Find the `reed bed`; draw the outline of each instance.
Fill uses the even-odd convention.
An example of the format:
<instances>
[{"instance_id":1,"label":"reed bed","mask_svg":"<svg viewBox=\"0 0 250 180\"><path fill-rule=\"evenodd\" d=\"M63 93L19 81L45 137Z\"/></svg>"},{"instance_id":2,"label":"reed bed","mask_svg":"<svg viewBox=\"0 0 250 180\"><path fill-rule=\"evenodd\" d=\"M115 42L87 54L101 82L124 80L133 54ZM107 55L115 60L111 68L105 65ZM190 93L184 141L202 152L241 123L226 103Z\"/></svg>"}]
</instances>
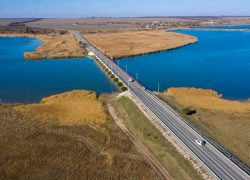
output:
<instances>
[{"instance_id":1,"label":"reed bed","mask_svg":"<svg viewBox=\"0 0 250 180\"><path fill-rule=\"evenodd\" d=\"M74 91L68 92L61 94L52 96L47 98L43 98L41 104L32 104L21 106L18 108L27 112L30 112L39 117L50 119L56 119L60 121L60 125L68 125L72 126L75 125L88 124L105 123L107 116L105 112L105 107L101 101L97 100L97 96L95 92L87 91L76 90Z\"/></svg>"},{"instance_id":2,"label":"reed bed","mask_svg":"<svg viewBox=\"0 0 250 180\"><path fill-rule=\"evenodd\" d=\"M222 99L222 95L217 95L219 94L215 91L211 90L212 89L207 90L192 88L169 88L166 93L166 95L170 95L175 96L175 101L184 106L188 106L197 107L210 110L215 110L222 111L226 113L229 113L234 112L237 114L242 115L244 114L249 115L250 111L250 103L235 101L231 101Z\"/></svg>"},{"instance_id":3,"label":"reed bed","mask_svg":"<svg viewBox=\"0 0 250 180\"><path fill-rule=\"evenodd\" d=\"M119 59L129 57L144 55L159 52L170 50L182 47L191 44L198 42L198 38L192 36L175 33L171 32L161 31L151 31L149 32L142 31L138 32L128 32L120 33L104 34L100 33L90 34L82 34L84 38L85 38L98 49L103 52L107 54L111 59Z\"/></svg>"}]
</instances>

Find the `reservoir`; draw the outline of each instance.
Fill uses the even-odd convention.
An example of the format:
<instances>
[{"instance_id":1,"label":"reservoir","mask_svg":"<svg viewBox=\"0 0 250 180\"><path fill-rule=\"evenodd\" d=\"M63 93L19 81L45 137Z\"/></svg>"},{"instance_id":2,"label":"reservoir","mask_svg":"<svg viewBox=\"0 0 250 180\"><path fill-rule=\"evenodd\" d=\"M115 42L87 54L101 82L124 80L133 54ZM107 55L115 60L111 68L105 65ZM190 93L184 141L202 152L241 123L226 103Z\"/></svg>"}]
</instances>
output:
<instances>
[{"instance_id":1,"label":"reservoir","mask_svg":"<svg viewBox=\"0 0 250 180\"><path fill-rule=\"evenodd\" d=\"M32 61L26 60L23 56L23 52L33 52L39 46L44 43L34 38L0 38L0 98L3 103L39 103L43 97L54 95L69 91L81 89L82 90L91 90L100 94L105 92L110 93L118 91L117 87L113 83L99 67L94 60L87 58L83 59L61 60L54 60Z\"/></svg>"},{"instance_id":2,"label":"reservoir","mask_svg":"<svg viewBox=\"0 0 250 180\"><path fill-rule=\"evenodd\" d=\"M175 32L195 36L199 38L199 42L195 44L189 45L182 48L170 51L139 57L124 59L119 61L119 65L125 70L127 65L127 72L135 78L138 76L138 81L149 90L154 91L158 91L158 82L160 92L166 91L169 87L191 87L216 90L225 99L245 101L250 97L250 32L210 31L203 31L181 30Z\"/></svg>"},{"instance_id":3,"label":"reservoir","mask_svg":"<svg viewBox=\"0 0 250 180\"><path fill-rule=\"evenodd\" d=\"M250 97L250 32L212 31L202 31L183 30L174 32L195 36L199 38L199 42L179 49L145 56L130 58L119 60L119 65L131 75L140 82L143 86L152 91L158 91L158 82L160 92L166 91L169 87L191 87L216 90L225 99L245 101ZM34 38L0 38L0 98L3 103L39 103L43 97L46 97L77 89L96 91L98 94L105 93L117 92L118 90L114 84L99 67L94 60L87 58L83 59L59 60L27 61L23 56L23 52L31 52L44 43Z\"/></svg>"}]
</instances>

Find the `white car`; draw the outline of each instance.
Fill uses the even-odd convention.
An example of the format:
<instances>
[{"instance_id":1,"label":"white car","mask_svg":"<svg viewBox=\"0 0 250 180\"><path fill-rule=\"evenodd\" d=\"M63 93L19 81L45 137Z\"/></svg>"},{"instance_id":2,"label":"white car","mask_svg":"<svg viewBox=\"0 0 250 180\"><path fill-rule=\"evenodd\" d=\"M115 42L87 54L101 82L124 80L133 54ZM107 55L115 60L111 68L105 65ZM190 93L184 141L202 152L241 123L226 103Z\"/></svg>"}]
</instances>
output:
<instances>
[{"instance_id":1,"label":"white car","mask_svg":"<svg viewBox=\"0 0 250 180\"><path fill-rule=\"evenodd\" d=\"M133 82L133 78L132 80L130 77L129 82Z\"/></svg>"},{"instance_id":2,"label":"white car","mask_svg":"<svg viewBox=\"0 0 250 180\"><path fill-rule=\"evenodd\" d=\"M195 140L198 145L202 146L206 144L206 142L201 140Z\"/></svg>"}]
</instances>

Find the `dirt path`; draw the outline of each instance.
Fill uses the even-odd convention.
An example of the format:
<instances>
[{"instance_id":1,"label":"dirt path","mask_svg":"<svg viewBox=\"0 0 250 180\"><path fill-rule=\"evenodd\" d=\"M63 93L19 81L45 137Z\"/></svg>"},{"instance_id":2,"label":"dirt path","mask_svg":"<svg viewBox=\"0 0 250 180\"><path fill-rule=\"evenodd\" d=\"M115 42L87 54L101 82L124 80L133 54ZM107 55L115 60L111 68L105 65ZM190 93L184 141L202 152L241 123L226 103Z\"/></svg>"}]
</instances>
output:
<instances>
[{"instance_id":1,"label":"dirt path","mask_svg":"<svg viewBox=\"0 0 250 180\"><path fill-rule=\"evenodd\" d=\"M148 151L146 146L144 145L140 139L141 138L138 138L134 132L130 132L125 126L123 123L123 122L124 121L117 117L117 116L115 112L113 107L109 104L108 105L108 109L113 118L118 126L129 136L134 143L138 151L142 154L149 164L150 164L157 169L160 174L161 174L164 179L168 179L172 180L173 179L168 172L162 165L155 157L152 153Z\"/></svg>"}]
</instances>

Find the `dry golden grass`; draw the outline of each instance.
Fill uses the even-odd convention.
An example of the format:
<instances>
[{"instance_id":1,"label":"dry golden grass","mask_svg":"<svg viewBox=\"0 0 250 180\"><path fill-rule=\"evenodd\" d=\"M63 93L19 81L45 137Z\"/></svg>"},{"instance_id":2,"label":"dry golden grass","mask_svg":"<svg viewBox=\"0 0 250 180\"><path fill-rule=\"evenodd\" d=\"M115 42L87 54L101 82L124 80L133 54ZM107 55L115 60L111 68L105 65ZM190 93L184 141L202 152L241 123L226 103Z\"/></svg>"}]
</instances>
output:
<instances>
[{"instance_id":1,"label":"dry golden grass","mask_svg":"<svg viewBox=\"0 0 250 180\"><path fill-rule=\"evenodd\" d=\"M108 113L105 105L105 101L102 97L96 98L96 94L94 92L82 91L73 91L71 92L62 94L42 99L45 101L41 104L25 105L0 105L0 119L4 119L26 124L30 126L35 126L67 132L84 138L95 147L102 150L109 150L115 152L127 153L129 152L137 154L133 146L133 142L129 140L127 136L123 132L115 123Z\"/></svg>"},{"instance_id":2,"label":"dry golden grass","mask_svg":"<svg viewBox=\"0 0 250 180\"><path fill-rule=\"evenodd\" d=\"M222 95L217 95L219 94L215 91L211 90L207 90L192 88L169 88L167 92L166 91L166 95L171 95L176 97L175 100L178 103L184 106L188 106L197 107L209 110L216 110L226 112L226 113L235 112L240 115L250 115L250 103L246 103L237 101L232 101L221 99Z\"/></svg>"},{"instance_id":3,"label":"dry golden grass","mask_svg":"<svg viewBox=\"0 0 250 180\"><path fill-rule=\"evenodd\" d=\"M69 126L76 125L86 124L95 125L101 123L105 123L107 119L107 115L105 112L105 107L101 101L97 100L97 96L95 92L79 90L68 92L61 94L52 96L47 98L43 98L41 104L32 104L20 106L19 109L30 112L39 117L51 119L55 119L59 120L60 125L71 125Z\"/></svg>"},{"instance_id":4,"label":"dry golden grass","mask_svg":"<svg viewBox=\"0 0 250 180\"><path fill-rule=\"evenodd\" d=\"M49 58L50 59L60 59L81 58L85 58L86 56L86 49L84 45L80 44L76 41L74 36L73 34L57 35L46 35L40 34L36 35L30 34L1 34L0 37L27 37L36 38L39 40L44 42L46 44L44 44L36 49L36 52L28 52L24 53L24 57L27 59L32 60L37 60Z\"/></svg>"},{"instance_id":5,"label":"dry golden grass","mask_svg":"<svg viewBox=\"0 0 250 180\"><path fill-rule=\"evenodd\" d=\"M127 135L117 126L112 118L107 113L106 106L101 103L106 101L100 97L97 99L95 92L79 91L73 91L71 92L62 94L43 99L43 103L34 105L0 105L0 179L159 179L158 174L145 162L140 160L142 158ZM98 151L95 151L78 140L83 139L93 146ZM138 157L138 159L132 159L132 155ZM98 150L105 151L105 154L101 153Z\"/></svg>"},{"instance_id":6,"label":"dry golden grass","mask_svg":"<svg viewBox=\"0 0 250 180\"><path fill-rule=\"evenodd\" d=\"M44 42L45 44L41 46L36 49L36 52L32 52L24 53L24 57L30 60L39 59L43 59L50 58L48 59L68 58L85 58L86 54L86 52L85 47L80 47L80 45L75 39L73 35L74 34L65 34L67 35L45 36L37 36L37 40L38 39Z\"/></svg>"},{"instance_id":7,"label":"dry golden grass","mask_svg":"<svg viewBox=\"0 0 250 180\"><path fill-rule=\"evenodd\" d=\"M142 161L125 157L113 155L103 155L91 151L83 144L81 142L69 137L40 129L3 121L0 120L0 179L6 180L9 179L68 179L76 180L85 179L159 179L159 177L148 164Z\"/></svg>"},{"instance_id":8,"label":"dry golden grass","mask_svg":"<svg viewBox=\"0 0 250 180\"><path fill-rule=\"evenodd\" d=\"M141 32L129 32L109 34L104 34L100 33L94 34L83 34L83 37L87 39L94 46L101 51L111 56L111 58L116 59L130 57L158 52L169 50L181 47L190 44L198 42L198 38L192 36L175 33L162 31L155 31L145 32L139 31ZM130 48L133 46L133 49Z\"/></svg>"},{"instance_id":9,"label":"dry golden grass","mask_svg":"<svg viewBox=\"0 0 250 180\"><path fill-rule=\"evenodd\" d=\"M245 102L230 101L222 99L220 95L216 92L212 90L207 90L191 88L171 88L166 92L161 95L161 96L172 104L180 111L183 107L188 107L192 110L196 110L196 114L189 117L192 121L205 131L212 137L239 158L249 165L250 165L250 131L249 133L250 125L250 102Z\"/></svg>"}]
</instances>

